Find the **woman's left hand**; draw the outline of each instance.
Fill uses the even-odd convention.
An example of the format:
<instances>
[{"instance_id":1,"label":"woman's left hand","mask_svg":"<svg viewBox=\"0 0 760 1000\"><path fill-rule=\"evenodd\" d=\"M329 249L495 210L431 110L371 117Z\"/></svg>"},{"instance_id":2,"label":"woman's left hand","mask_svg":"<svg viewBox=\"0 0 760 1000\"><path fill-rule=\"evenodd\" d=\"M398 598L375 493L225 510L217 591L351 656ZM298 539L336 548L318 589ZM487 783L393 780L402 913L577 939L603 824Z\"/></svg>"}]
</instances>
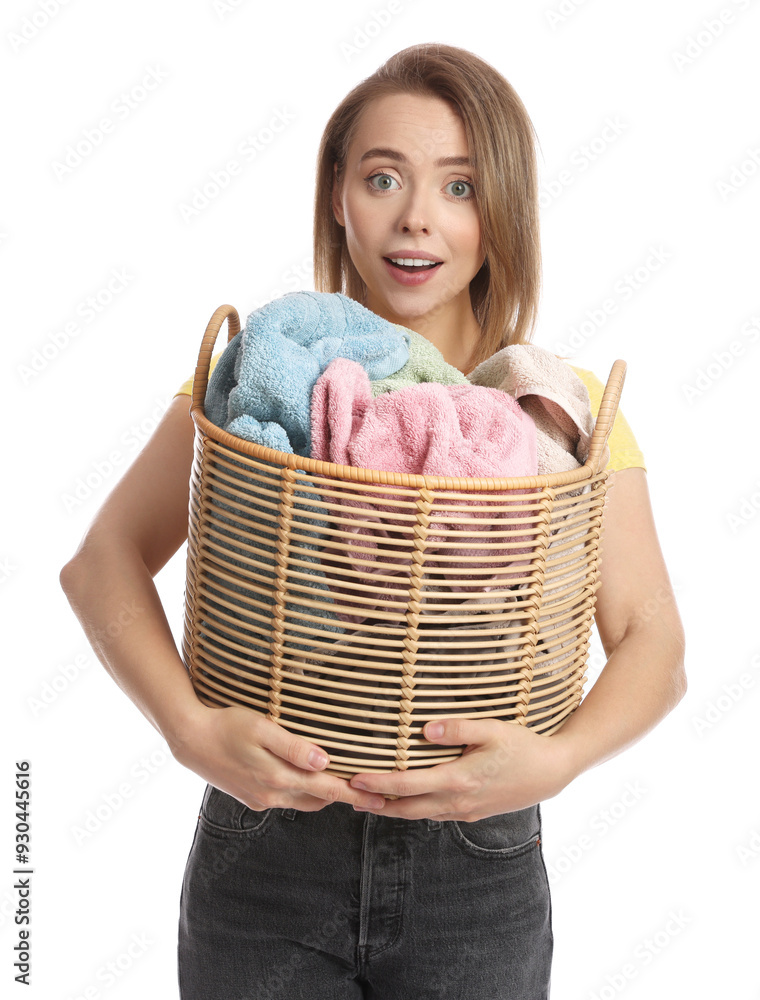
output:
<instances>
[{"instance_id":1,"label":"woman's left hand","mask_svg":"<svg viewBox=\"0 0 760 1000\"><path fill-rule=\"evenodd\" d=\"M378 815L415 819L428 818L469 822L495 815L525 808L554 796L574 778L565 741L560 732L548 738L522 726L497 720L442 719L443 733L435 738L431 733L432 722L426 724L422 733L430 743L459 746L467 744L457 760L433 766L386 773L357 773L349 783L356 789L360 783L370 791L401 796L398 800L387 801L383 808L370 810Z\"/></svg>"}]
</instances>

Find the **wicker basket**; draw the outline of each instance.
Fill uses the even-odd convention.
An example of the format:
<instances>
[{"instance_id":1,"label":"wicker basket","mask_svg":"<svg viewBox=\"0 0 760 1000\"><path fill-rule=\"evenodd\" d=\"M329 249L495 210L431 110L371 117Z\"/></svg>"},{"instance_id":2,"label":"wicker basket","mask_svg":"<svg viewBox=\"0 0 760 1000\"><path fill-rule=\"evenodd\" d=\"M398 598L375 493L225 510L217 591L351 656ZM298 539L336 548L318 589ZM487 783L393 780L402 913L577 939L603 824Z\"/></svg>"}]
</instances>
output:
<instances>
[{"instance_id":1,"label":"wicker basket","mask_svg":"<svg viewBox=\"0 0 760 1000\"><path fill-rule=\"evenodd\" d=\"M600 540L607 473L601 466L625 376L625 362L615 361L602 399L586 465L571 472L525 478L472 479L419 476L337 465L273 450L230 435L205 418L204 403L213 348L226 318L229 341L241 330L235 307L224 305L214 312L204 335L194 379L191 412L195 425L195 450L190 485L188 548L182 654L199 699L209 706L245 705L325 749L331 757L327 772L346 778L359 771L389 771L428 766L456 759L463 748L429 744L422 735L423 724L435 718L494 718L523 725L547 736L556 731L581 702L599 576Z\"/></svg>"}]
</instances>

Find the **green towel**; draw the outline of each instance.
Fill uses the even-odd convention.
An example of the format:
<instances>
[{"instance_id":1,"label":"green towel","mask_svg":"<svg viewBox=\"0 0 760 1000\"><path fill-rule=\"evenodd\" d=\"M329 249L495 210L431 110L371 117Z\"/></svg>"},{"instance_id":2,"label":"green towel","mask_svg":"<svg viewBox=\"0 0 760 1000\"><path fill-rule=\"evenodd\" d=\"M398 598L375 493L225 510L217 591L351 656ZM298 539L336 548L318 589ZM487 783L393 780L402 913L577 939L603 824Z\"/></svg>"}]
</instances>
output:
<instances>
[{"instance_id":1,"label":"green towel","mask_svg":"<svg viewBox=\"0 0 760 1000\"><path fill-rule=\"evenodd\" d=\"M408 361L394 373L387 377L370 381L373 398L390 391L396 391L422 382L435 382L447 385L469 384L468 380L462 372L447 363L438 349L426 338L414 331L405 329L410 338Z\"/></svg>"}]
</instances>

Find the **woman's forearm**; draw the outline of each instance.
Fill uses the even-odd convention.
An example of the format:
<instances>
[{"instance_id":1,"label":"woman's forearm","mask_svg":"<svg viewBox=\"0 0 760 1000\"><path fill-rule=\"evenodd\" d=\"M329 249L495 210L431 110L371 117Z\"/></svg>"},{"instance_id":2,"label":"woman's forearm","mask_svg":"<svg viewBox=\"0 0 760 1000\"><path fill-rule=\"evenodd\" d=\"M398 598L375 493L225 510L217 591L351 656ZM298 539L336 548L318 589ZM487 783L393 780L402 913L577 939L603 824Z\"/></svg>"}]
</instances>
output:
<instances>
[{"instance_id":1,"label":"woman's forearm","mask_svg":"<svg viewBox=\"0 0 760 1000\"><path fill-rule=\"evenodd\" d=\"M611 653L601 674L579 707L555 735L564 745L571 780L590 768L615 756L639 740L670 712L682 698L686 690L684 667L684 639L680 624L657 618L646 626L630 630Z\"/></svg>"},{"instance_id":2,"label":"woman's forearm","mask_svg":"<svg viewBox=\"0 0 760 1000\"><path fill-rule=\"evenodd\" d=\"M174 750L184 739L192 720L204 707L197 697L177 648L153 580L142 558L130 545L113 542L94 543L72 559L60 572L61 585L96 655L117 683Z\"/></svg>"}]
</instances>

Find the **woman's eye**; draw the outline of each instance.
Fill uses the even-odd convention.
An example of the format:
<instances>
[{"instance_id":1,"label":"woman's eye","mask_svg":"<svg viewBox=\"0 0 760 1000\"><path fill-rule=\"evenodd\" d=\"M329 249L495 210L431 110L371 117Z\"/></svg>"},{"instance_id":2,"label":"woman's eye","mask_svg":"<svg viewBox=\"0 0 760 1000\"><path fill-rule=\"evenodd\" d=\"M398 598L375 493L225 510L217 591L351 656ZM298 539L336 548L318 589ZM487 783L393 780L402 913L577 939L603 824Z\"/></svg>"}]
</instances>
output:
<instances>
[{"instance_id":1,"label":"woman's eye","mask_svg":"<svg viewBox=\"0 0 760 1000\"><path fill-rule=\"evenodd\" d=\"M456 180L447 185L447 187L452 189L451 193L459 200L467 200L474 195L473 185L462 180Z\"/></svg>"},{"instance_id":2,"label":"woman's eye","mask_svg":"<svg viewBox=\"0 0 760 1000\"><path fill-rule=\"evenodd\" d=\"M387 174L379 173L367 178L368 183L377 190L388 190L392 189L392 185L397 183L394 178ZM373 181L378 181L377 185L372 184Z\"/></svg>"}]
</instances>

